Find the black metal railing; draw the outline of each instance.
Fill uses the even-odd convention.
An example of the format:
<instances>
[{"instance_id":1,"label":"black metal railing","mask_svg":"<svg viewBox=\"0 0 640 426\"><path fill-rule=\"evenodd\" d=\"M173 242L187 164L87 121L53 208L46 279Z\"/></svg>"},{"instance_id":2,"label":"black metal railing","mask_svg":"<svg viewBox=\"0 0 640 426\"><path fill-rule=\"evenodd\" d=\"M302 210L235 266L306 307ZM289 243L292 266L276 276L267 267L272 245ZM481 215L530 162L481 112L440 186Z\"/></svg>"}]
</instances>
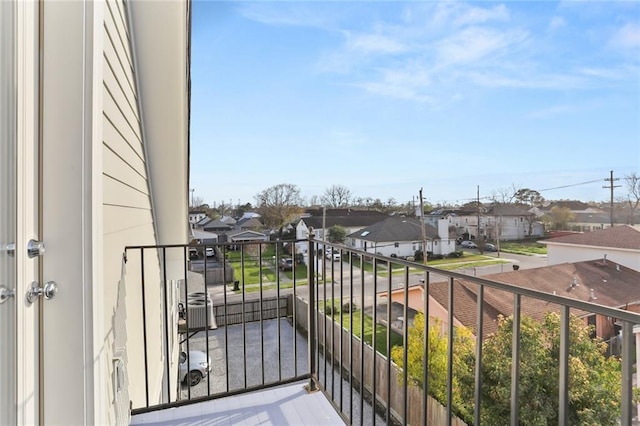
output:
<instances>
[{"instance_id":1,"label":"black metal railing","mask_svg":"<svg viewBox=\"0 0 640 426\"><path fill-rule=\"evenodd\" d=\"M640 324L640 314L429 266L417 262L389 257L311 238L307 240L235 243L232 247L224 244L193 246L127 246L127 296L140 292L140 315L126 315L143 330L128 331L130 346L140 337L139 360L128 362L141 366L142 380L129 369L130 387L143 387L132 397L134 414L236 394L306 379L310 390L320 388L348 424L463 424L454 411L454 361L457 351L453 337L446 344L446 378L443 393L436 399L421 389L431 389L429 372L423 367L421 385L398 365L409 366L410 317L418 311L425 315L422 348L423 360L430 352L429 333L434 333L431 318L442 316L442 336L455 336L458 326L459 292L473 290L475 305L472 311L475 346L472 366L472 414L469 423L480 424L483 406L482 389L483 344L487 319L496 312L486 312L485 290L499 290L511 298L512 342L510 380L510 425L526 423L519 413L522 301L542 301L560 315L560 332L558 376L558 424L569 424L569 320L573 313L614 318L622 325L621 336L620 424L631 424L633 403L634 325ZM176 360L180 351L188 352L198 349L212 357L212 371L193 387L181 382ZM422 306L418 309L411 308L411 289L423 288ZM190 296L203 298L197 311L188 304ZM429 301L437 299L445 311L435 313ZM189 248L196 248L199 254L189 260ZM290 270L282 258L295 259ZM214 255L207 259L206 247L214 248ZM149 297L163 300L159 309ZM211 268L222 270L220 274L207 274Z\"/></svg>"}]
</instances>

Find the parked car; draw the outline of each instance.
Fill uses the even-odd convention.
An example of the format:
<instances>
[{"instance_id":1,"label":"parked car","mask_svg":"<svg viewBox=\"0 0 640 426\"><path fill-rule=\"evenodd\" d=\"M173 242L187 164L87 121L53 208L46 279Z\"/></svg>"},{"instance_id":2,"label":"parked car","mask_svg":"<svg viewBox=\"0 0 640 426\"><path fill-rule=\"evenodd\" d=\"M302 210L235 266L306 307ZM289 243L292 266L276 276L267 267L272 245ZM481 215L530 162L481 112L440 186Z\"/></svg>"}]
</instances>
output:
<instances>
[{"instance_id":1,"label":"parked car","mask_svg":"<svg viewBox=\"0 0 640 426\"><path fill-rule=\"evenodd\" d=\"M211 359L204 352L198 351L189 351L189 358L186 352L182 351L180 354L179 375L180 381L192 387L197 385L204 377L210 373L211 369ZM187 358L189 362L187 367Z\"/></svg>"},{"instance_id":2,"label":"parked car","mask_svg":"<svg viewBox=\"0 0 640 426\"><path fill-rule=\"evenodd\" d=\"M461 242L461 247L466 248L477 248L477 244L472 241L466 240Z\"/></svg>"},{"instance_id":3,"label":"parked car","mask_svg":"<svg viewBox=\"0 0 640 426\"><path fill-rule=\"evenodd\" d=\"M497 252L498 250L496 246L494 244L490 243L485 243L484 247L484 251L493 252Z\"/></svg>"},{"instance_id":4,"label":"parked car","mask_svg":"<svg viewBox=\"0 0 640 426\"><path fill-rule=\"evenodd\" d=\"M196 248L190 248L189 251L189 259L193 260L198 259L198 252Z\"/></svg>"},{"instance_id":5,"label":"parked car","mask_svg":"<svg viewBox=\"0 0 640 426\"><path fill-rule=\"evenodd\" d=\"M281 258L279 262L279 268L283 271L288 270L292 270L293 268L294 263L292 258Z\"/></svg>"},{"instance_id":6,"label":"parked car","mask_svg":"<svg viewBox=\"0 0 640 426\"><path fill-rule=\"evenodd\" d=\"M207 247L206 250L206 255L207 257L211 257L215 256L215 253L213 247Z\"/></svg>"},{"instance_id":7,"label":"parked car","mask_svg":"<svg viewBox=\"0 0 640 426\"><path fill-rule=\"evenodd\" d=\"M340 261L341 259L341 255L339 251L340 250L334 249L332 250L328 250L324 253L326 253L326 258L333 261Z\"/></svg>"}]
</instances>

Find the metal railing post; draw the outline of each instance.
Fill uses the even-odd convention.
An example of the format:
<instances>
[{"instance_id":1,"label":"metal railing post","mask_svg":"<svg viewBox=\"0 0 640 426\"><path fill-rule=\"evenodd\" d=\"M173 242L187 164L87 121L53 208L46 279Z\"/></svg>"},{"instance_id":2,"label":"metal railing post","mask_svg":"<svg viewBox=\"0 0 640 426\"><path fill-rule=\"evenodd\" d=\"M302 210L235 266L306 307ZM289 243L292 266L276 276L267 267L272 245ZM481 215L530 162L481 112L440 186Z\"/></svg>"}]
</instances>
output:
<instances>
[{"instance_id":1,"label":"metal railing post","mask_svg":"<svg viewBox=\"0 0 640 426\"><path fill-rule=\"evenodd\" d=\"M312 238L313 234L312 229L309 229L308 248L308 297L309 301L308 310L308 347L309 369L310 374L308 387L308 391L314 391L318 389L316 382L318 378L318 372L316 368L317 333L316 324L316 314L315 310L316 306L315 295L315 257L314 244Z\"/></svg>"}]
</instances>

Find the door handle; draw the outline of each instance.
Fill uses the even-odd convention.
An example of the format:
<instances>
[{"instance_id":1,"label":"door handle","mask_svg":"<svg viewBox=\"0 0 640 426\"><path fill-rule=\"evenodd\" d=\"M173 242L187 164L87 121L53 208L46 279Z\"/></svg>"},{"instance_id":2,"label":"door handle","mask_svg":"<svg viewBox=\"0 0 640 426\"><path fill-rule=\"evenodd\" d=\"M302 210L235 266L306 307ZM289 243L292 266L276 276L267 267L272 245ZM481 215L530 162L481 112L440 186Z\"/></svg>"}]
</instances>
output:
<instances>
[{"instance_id":1,"label":"door handle","mask_svg":"<svg viewBox=\"0 0 640 426\"><path fill-rule=\"evenodd\" d=\"M8 298L14 297L15 293L15 290L6 288L5 286L0 286L0 304L4 303Z\"/></svg>"},{"instance_id":2,"label":"door handle","mask_svg":"<svg viewBox=\"0 0 640 426\"><path fill-rule=\"evenodd\" d=\"M27 248L27 253L29 258L32 258L43 255L45 251L45 247L44 242L31 239L28 243Z\"/></svg>"},{"instance_id":3,"label":"door handle","mask_svg":"<svg viewBox=\"0 0 640 426\"><path fill-rule=\"evenodd\" d=\"M43 296L45 300L49 300L55 297L58 290L58 286L56 282L52 281L47 282L44 287L40 287L38 283L34 281L31 287L26 295L26 300L28 305L33 304L38 297Z\"/></svg>"}]
</instances>

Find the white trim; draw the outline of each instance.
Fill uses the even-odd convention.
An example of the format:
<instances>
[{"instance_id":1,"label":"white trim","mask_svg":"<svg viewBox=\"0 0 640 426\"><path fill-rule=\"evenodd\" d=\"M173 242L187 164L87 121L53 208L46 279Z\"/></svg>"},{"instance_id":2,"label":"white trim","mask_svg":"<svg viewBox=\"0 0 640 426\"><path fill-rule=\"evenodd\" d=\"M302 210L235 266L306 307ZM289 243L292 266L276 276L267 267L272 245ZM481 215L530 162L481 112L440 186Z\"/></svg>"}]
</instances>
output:
<instances>
[{"instance_id":1,"label":"white trim","mask_svg":"<svg viewBox=\"0 0 640 426\"><path fill-rule=\"evenodd\" d=\"M38 126L37 119L38 103L37 80L38 54L38 4L34 2L15 2L16 12L16 52L17 66L16 70L17 96L17 186L17 211L16 220L17 224L16 247L16 269L17 348L17 424L37 424L39 405L38 382L38 360L36 308L27 307L21 302L21 296L26 294L28 284L37 279L38 262L27 258L25 248L29 239L37 237L37 205L36 188L38 180L37 165L37 150Z\"/></svg>"}]
</instances>

